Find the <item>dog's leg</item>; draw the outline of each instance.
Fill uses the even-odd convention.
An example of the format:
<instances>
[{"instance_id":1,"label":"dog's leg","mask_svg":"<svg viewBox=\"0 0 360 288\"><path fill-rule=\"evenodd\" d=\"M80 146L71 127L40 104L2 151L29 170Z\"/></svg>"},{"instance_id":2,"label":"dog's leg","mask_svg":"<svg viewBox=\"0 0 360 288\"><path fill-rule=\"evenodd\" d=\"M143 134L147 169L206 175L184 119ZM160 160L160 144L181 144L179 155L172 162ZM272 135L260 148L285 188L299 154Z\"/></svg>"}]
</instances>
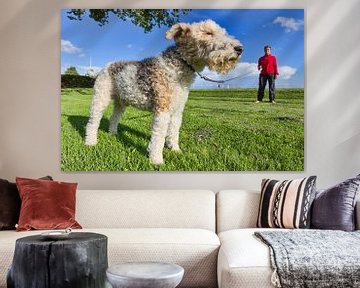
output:
<instances>
[{"instance_id":1,"label":"dog's leg","mask_svg":"<svg viewBox=\"0 0 360 288\"><path fill-rule=\"evenodd\" d=\"M184 112L185 105L188 98L188 89L187 89L179 91L179 95L181 96L176 109L172 112L166 139L166 144L172 151L176 151L180 152L179 141L179 133L182 122L183 110Z\"/></svg>"},{"instance_id":2,"label":"dog's leg","mask_svg":"<svg viewBox=\"0 0 360 288\"><path fill-rule=\"evenodd\" d=\"M94 94L91 105L90 112L90 116L86 128L85 145L96 145L97 141L97 134L101 119L103 115L104 111L109 104L111 100L112 90L111 80L109 74L105 71L98 75L98 77L95 83L94 88Z\"/></svg>"},{"instance_id":3,"label":"dog's leg","mask_svg":"<svg viewBox=\"0 0 360 288\"><path fill-rule=\"evenodd\" d=\"M149 155L151 163L156 165L163 164L163 150L165 142L165 138L167 133L170 121L170 112L158 112L160 113L155 113L152 126L152 130L151 139L148 148Z\"/></svg>"},{"instance_id":4,"label":"dog's leg","mask_svg":"<svg viewBox=\"0 0 360 288\"><path fill-rule=\"evenodd\" d=\"M183 110L179 111L178 111L172 115L170 120L169 127L167 133L166 144L172 151L176 151L180 152L179 141L179 133L182 122L182 114Z\"/></svg>"},{"instance_id":5,"label":"dog's leg","mask_svg":"<svg viewBox=\"0 0 360 288\"><path fill-rule=\"evenodd\" d=\"M115 135L117 134L117 129L119 121L124 112L126 108L126 107L125 103L121 102L115 95L114 102L114 106L113 113L110 119L110 121L109 132Z\"/></svg>"}]
</instances>

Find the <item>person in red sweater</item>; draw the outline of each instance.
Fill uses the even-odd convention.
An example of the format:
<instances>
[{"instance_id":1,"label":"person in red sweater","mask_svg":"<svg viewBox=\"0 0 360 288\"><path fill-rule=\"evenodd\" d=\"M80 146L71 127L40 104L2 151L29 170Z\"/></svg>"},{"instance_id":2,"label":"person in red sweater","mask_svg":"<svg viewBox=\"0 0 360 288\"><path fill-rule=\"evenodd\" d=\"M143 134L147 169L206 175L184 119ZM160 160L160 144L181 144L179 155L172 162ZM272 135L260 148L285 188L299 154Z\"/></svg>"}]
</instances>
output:
<instances>
[{"instance_id":1,"label":"person in red sweater","mask_svg":"<svg viewBox=\"0 0 360 288\"><path fill-rule=\"evenodd\" d=\"M275 103L275 80L279 75L277 65L277 61L275 56L271 54L271 46L267 45L264 48L265 55L259 58L258 63L258 70L260 71L259 80L259 85L257 99L256 104L262 101L264 96L264 92L267 81L269 84L269 100L271 103Z\"/></svg>"}]
</instances>

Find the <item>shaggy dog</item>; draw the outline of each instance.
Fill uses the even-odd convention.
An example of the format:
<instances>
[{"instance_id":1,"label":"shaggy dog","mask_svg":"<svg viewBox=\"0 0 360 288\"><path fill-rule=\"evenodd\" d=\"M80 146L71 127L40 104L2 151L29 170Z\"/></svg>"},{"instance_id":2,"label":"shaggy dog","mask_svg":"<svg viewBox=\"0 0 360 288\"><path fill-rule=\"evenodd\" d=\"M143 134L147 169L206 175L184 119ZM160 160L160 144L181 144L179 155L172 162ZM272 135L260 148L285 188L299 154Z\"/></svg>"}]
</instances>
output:
<instances>
[{"instance_id":1,"label":"shaggy dog","mask_svg":"<svg viewBox=\"0 0 360 288\"><path fill-rule=\"evenodd\" d=\"M128 105L154 112L150 142L148 148L150 161L154 164L162 164L164 143L173 151L180 151L179 144L179 132L182 121L183 110L189 94L189 88L195 79L196 73L202 71L206 66L211 70L221 73L226 73L235 67L241 55L243 48L240 42L227 34L225 30L211 20L192 24L180 23L173 25L166 33L166 39L174 39L176 45L169 48L156 57L146 59L136 62L117 62L109 64L99 73L94 86L94 93L90 110L90 117L86 127L86 145L95 145L97 141L97 133L102 116L105 109L113 98L114 108L110 121L109 132L116 134L119 120Z\"/></svg>"}]
</instances>

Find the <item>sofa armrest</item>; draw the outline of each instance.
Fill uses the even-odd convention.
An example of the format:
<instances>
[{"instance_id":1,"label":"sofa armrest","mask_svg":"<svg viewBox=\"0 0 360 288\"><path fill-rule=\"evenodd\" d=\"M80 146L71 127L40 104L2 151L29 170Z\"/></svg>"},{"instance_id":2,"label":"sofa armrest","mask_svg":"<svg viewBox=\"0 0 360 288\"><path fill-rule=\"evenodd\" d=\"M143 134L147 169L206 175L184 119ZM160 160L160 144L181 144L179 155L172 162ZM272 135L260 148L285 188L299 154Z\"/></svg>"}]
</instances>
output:
<instances>
[{"instance_id":1,"label":"sofa armrest","mask_svg":"<svg viewBox=\"0 0 360 288\"><path fill-rule=\"evenodd\" d=\"M358 199L356 203L355 210L355 228L356 230L360 230L360 199Z\"/></svg>"}]
</instances>

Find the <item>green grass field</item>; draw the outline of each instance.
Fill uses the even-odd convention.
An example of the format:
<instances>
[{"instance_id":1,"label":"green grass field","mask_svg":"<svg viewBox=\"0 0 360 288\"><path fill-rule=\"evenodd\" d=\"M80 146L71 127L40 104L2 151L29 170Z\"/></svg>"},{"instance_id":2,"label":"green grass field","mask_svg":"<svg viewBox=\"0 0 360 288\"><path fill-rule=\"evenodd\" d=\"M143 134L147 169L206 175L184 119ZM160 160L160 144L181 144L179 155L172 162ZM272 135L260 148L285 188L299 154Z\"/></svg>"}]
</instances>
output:
<instances>
[{"instance_id":1,"label":"green grass field","mask_svg":"<svg viewBox=\"0 0 360 288\"><path fill-rule=\"evenodd\" d=\"M149 163L146 150L150 137L152 117L151 113L128 107L118 127L118 135L114 136L108 133L109 119L112 109L110 105L106 111L100 126L97 145L93 147L84 146L84 136L92 94L92 89L74 89L62 89L61 100L61 170L66 171L304 171L304 89L277 89L276 104L270 104L266 94L263 103L255 104L256 96L256 89L212 90L192 90L184 112L183 123L180 133L180 146L183 153L176 153L164 148L164 165L156 166Z\"/></svg>"}]
</instances>

